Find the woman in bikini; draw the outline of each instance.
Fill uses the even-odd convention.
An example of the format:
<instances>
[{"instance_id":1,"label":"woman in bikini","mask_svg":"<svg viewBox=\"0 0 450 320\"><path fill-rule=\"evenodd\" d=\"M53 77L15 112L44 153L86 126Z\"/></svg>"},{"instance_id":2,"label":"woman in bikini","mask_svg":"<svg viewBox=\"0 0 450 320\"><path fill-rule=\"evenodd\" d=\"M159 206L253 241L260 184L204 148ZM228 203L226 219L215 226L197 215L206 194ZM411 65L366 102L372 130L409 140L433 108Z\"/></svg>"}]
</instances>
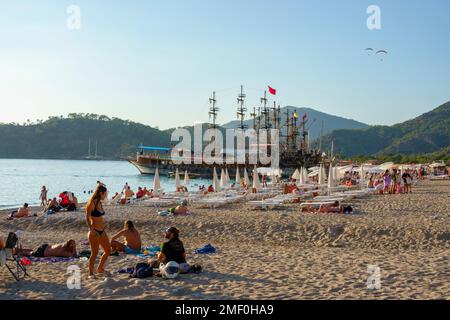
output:
<instances>
[{"instance_id":1,"label":"woman in bikini","mask_svg":"<svg viewBox=\"0 0 450 320\"><path fill-rule=\"evenodd\" d=\"M107 189L104 184L99 184L86 206L86 220L89 228L88 237L91 249L91 255L89 261L89 275L93 277L94 275L94 267L95 261L99 252L99 247L101 246L104 252L101 258L97 269L97 273L104 274L106 269L104 269L107 259L111 252L110 242L105 230L106 229L103 217L105 213L101 201L107 199Z\"/></svg>"}]
</instances>

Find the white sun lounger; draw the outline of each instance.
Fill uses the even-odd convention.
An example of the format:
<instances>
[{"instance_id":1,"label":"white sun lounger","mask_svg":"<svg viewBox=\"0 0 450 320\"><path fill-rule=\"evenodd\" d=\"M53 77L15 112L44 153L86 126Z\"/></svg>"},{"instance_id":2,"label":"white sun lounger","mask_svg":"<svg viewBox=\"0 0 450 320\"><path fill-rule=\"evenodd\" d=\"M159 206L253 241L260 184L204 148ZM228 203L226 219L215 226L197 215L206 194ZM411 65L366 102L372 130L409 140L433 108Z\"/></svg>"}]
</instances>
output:
<instances>
[{"instance_id":1,"label":"white sun lounger","mask_svg":"<svg viewBox=\"0 0 450 320\"><path fill-rule=\"evenodd\" d=\"M283 202L284 201L272 199L266 199L268 200L254 201L249 201L246 203L254 209L265 209L265 210L277 208L281 206L282 206Z\"/></svg>"}]
</instances>

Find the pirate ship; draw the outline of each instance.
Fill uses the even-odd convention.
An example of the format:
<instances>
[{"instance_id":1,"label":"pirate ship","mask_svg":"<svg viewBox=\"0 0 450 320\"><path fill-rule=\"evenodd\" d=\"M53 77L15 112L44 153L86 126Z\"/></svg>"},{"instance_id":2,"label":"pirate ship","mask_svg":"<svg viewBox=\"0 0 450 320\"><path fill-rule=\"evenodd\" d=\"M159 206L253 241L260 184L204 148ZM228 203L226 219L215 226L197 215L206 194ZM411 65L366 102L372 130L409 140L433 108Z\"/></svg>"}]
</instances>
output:
<instances>
[{"instance_id":1,"label":"pirate ship","mask_svg":"<svg viewBox=\"0 0 450 320\"><path fill-rule=\"evenodd\" d=\"M254 108L250 114L253 128L257 134L257 141L259 141L259 131L274 129L279 130L279 168L284 176L290 176L299 166L312 167L318 165L323 159L320 151L310 147L308 130L314 122L309 120L307 114L300 116L296 110L286 110L284 114L284 121L282 121L281 107L274 100L272 108L268 106L267 90L260 100L260 106ZM211 178L214 166L228 169L230 175L234 175L236 168L253 168L254 164L249 163L248 150L247 146L245 160L243 164L231 163L225 161L227 154L222 149L223 164L208 164L203 161L192 161L193 163L176 164L171 154L173 146L167 147L154 147L139 145L136 157L128 159L142 174L154 174L157 167L160 175L173 175L178 167L180 173L187 171L192 178L198 177ZM244 130L249 129L245 122L247 111L245 104L246 95L242 86L237 98L237 110L236 114L239 121L238 128ZM209 127L215 129L220 129L217 123L217 118L220 110L217 106L216 92L214 92L209 100L210 104L209 115L211 121ZM267 144L268 153L271 152L270 135ZM259 163L256 167L268 167ZM194 159L194 153L191 158Z\"/></svg>"}]
</instances>

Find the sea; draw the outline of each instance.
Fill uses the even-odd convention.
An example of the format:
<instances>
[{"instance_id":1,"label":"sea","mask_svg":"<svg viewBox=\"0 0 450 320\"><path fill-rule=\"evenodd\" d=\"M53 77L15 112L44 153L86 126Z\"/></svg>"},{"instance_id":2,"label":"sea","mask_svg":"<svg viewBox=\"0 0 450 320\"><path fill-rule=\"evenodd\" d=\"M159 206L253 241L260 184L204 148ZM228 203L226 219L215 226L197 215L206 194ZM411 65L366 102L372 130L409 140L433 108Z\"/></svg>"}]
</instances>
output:
<instances>
[{"instance_id":1,"label":"sea","mask_svg":"<svg viewBox=\"0 0 450 320\"><path fill-rule=\"evenodd\" d=\"M42 160L20 159L0 159L0 209L16 208L26 203L30 205L40 205L39 197L42 186L46 186L48 190L48 197L57 197L62 191L70 191L74 193L80 202L86 202L90 196L89 191L95 189L96 182L100 181L106 184L110 197L121 190L127 182L136 193L138 186L152 189L153 183L153 176L141 175L137 169L130 163L126 161L67 160ZM162 188L169 192L175 190L175 179L162 176L160 178ZM210 185L211 181L203 179L192 179L187 187L189 191L198 189L199 185Z\"/></svg>"}]
</instances>

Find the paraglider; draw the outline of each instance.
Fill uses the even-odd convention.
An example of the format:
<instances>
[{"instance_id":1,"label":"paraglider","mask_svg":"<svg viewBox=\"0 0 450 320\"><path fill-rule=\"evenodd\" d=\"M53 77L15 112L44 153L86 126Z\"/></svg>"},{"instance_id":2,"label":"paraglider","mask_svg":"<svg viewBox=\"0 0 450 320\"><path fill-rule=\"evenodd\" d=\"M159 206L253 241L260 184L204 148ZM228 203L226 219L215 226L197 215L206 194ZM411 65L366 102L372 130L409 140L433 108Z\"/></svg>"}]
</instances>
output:
<instances>
[{"instance_id":1,"label":"paraglider","mask_svg":"<svg viewBox=\"0 0 450 320\"><path fill-rule=\"evenodd\" d=\"M370 54L375 50L372 48L366 48L365 51L366 52L368 53L368 56L370 56Z\"/></svg>"},{"instance_id":2,"label":"paraglider","mask_svg":"<svg viewBox=\"0 0 450 320\"><path fill-rule=\"evenodd\" d=\"M385 50L378 50L376 53L376 55L386 55L389 53ZM383 58L381 58L381 61L383 61Z\"/></svg>"}]
</instances>

